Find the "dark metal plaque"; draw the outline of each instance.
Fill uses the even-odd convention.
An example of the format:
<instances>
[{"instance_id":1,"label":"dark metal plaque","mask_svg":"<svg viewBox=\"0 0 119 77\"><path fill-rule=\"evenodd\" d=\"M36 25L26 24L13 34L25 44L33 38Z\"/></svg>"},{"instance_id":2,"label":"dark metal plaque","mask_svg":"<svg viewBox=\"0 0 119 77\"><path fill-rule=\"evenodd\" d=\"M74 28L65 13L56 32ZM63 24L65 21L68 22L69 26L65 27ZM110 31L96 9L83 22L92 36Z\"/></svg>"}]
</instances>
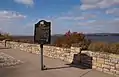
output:
<instances>
[{"instance_id":1,"label":"dark metal plaque","mask_svg":"<svg viewBox=\"0 0 119 77\"><path fill-rule=\"evenodd\" d=\"M35 23L34 37L34 41L35 43L44 44L50 44L51 38L51 22L47 22L44 20L39 21L36 25Z\"/></svg>"}]
</instances>

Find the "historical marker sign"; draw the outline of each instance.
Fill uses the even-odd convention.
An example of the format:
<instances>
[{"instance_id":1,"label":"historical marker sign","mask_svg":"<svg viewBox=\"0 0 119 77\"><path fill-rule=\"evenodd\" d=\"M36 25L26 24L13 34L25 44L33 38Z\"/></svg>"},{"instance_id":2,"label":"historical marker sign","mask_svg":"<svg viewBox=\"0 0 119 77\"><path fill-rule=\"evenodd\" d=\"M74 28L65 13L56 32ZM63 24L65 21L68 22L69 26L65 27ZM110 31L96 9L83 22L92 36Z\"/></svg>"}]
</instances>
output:
<instances>
[{"instance_id":1,"label":"historical marker sign","mask_svg":"<svg viewBox=\"0 0 119 77\"><path fill-rule=\"evenodd\" d=\"M50 44L51 36L51 22L48 22L44 20L39 21L36 25L35 23L34 37L34 42L40 44L41 52L41 70L44 70L45 69L44 65L45 66L43 63L43 45L46 44Z\"/></svg>"},{"instance_id":2,"label":"historical marker sign","mask_svg":"<svg viewBox=\"0 0 119 77\"><path fill-rule=\"evenodd\" d=\"M47 22L44 20L39 21L36 25L35 23L34 37L34 41L35 43L44 44L50 44L51 38L51 22Z\"/></svg>"}]
</instances>

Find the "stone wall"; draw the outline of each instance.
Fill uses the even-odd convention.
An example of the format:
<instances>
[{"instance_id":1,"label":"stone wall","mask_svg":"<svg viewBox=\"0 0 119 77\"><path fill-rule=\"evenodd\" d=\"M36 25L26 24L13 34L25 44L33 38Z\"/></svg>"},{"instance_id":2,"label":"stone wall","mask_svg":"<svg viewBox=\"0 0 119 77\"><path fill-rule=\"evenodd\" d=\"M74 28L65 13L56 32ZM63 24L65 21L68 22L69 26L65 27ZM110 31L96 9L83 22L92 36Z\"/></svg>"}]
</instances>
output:
<instances>
[{"instance_id":1,"label":"stone wall","mask_svg":"<svg viewBox=\"0 0 119 77\"><path fill-rule=\"evenodd\" d=\"M92 68L98 70L98 71L102 71L102 72L114 75L118 77L119 77L119 55L106 53L96 52L86 51L82 51L82 53L84 53L92 57ZM85 64L87 64L86 61ZM82 60L84 60L83 58Z\"/></svg>"},{"instance_id":2,"label":"stone wall","mask_svg":"<svg viewBox=\"0 0 119 77\"><path fill-rule=\"evenodd\" d=\"M118 77L119 77L119 55L106 53L96 52L86 51L82 51L80 49L80 47L78 48L74 47L68 48L62 48L51 46L44 46L44 55L49 57L61 59L61 60L66 61L72 63L70 62L74 62L74 60L79 61L77 62L81 62L81 64L90 66L94 69L110 74L114 75ZM21 43L19 42L7 42L7 47L14 48L14 49L18 49L28 52L38 54L40 53L40 46L36 44ZM4 45L4 42L2 42L0 43ZM80 51L81 51L81 55L80 53L79 55Z\"/></svg>"},{"instance_id":3,"label":"stone wall","mask_svg":"<svg viewBox=\"0 0 119 77\"><path fill-rule=\"evenodd\" d=\"M55 58L61 59L61 60L70 62L71 63L73 59L74 54L78 54L80 52L80 48L73 47L69 48L63 48L51 46L47 46L46 45L42 46L44 47L44 56ZM7 45L5 45L9 48L18 49L28 52L38 54L40 53L40 45L36 44L32 44L17 42L7 42ZM4 46L4 41L3 44Z\"/></svg>"}]
</instances>

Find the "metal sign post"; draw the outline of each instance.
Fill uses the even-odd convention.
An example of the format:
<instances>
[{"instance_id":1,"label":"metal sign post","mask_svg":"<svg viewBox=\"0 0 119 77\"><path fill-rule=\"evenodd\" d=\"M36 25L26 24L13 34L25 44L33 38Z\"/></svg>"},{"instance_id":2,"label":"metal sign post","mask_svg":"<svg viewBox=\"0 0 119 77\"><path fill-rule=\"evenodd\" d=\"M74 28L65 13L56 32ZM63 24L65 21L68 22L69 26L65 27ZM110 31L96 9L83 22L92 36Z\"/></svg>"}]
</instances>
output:
<instances>
[{"instance_id":1,"label":"metal sign post","mask_svg":"<svg viewBox=\"0 0 119 77\"><path fill-rule=\"evenodd\" d=\"M40 45L41 51L41 70L44 70L43 58L43 44Z\"/></svg>"},{"instance_id":2,"label":"metal sign post","mask_svg":"<svg viewBox=\"0 0 119 77\"><path fill-rule=\"evenodd\" d=\"M34 37L34 42L40 44L41 52L41 70L42 70L46 69L44 64L43 63L43 45L46 44L50 44L51 38L51 29L50 31L51 26L51 22L47 22L44 20L39 21L36 25L35 23Z\"/></svg>"},{"instance_id":3,"label":"metal sign post","mask_svg":"<svg viewBox=\"0 0 119 77\"><path fill-rule=\"evenodd\" d=\"M5 46L6 48L6 43L7 41L5 39Z\"/></svg>"}]
</instances>

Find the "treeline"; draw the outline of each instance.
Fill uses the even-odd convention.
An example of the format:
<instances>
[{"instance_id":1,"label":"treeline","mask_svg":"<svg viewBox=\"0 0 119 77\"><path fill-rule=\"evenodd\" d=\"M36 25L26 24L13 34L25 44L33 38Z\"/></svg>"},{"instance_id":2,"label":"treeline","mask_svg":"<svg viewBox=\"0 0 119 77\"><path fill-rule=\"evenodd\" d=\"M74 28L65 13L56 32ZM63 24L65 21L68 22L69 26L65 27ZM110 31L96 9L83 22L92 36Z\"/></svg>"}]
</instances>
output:
<instances>
[{"instance_id":1,"label":"treeline","mask_svg":"<svg viewBox=\"0 0 119 77\"><path fill-rule=\"evenodd\" d=\"M29 43L34 43L34 37L32 36L12 36L12 41L18 42Z\"/></svg>"},{"instance_id":2,"label":"treeline","mask_svg":"<svg viewBox=\"0 0 119 77\"><path fill-rule=\"evenodd\" d=\"M119 36L119 33L94 33L92 34L85 34L88 36Z\"/></svg>"}]
</instances>

